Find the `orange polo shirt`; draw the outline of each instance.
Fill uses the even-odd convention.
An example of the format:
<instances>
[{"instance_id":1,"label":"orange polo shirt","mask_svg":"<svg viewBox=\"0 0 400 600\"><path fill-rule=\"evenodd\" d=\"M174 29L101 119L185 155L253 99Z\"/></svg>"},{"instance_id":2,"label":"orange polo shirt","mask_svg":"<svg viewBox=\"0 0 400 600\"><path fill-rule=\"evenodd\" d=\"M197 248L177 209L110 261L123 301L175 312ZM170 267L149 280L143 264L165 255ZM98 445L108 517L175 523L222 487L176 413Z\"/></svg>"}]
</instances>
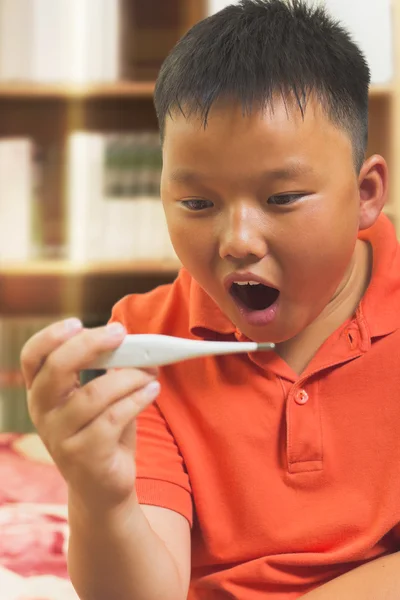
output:
<instances>
[{"instance_id":1,"label":"orange polo shirt","mask_svg":"<svg viewBox=\"0 0 400 600\"><path fill-rule=\"evenodd\" d=\"M166 507L184 515L192 525L192 577L189 600L291 600L368 561L400 549L400 249L391 223L383 215L374 227L360 235L373 246L373 270L371 283L354 317L342 325L324 343L302 375L298 377L276 353L234 355L196 359L161 368L162 391L157 402L138 417L137 492L141 503ZM243 339L240 333L184 269L175 282L145 294L127 296L114 307L112 319L123 322L130 333L159 333L197 339L228 340Z\"/></svg>"}]
</instances>

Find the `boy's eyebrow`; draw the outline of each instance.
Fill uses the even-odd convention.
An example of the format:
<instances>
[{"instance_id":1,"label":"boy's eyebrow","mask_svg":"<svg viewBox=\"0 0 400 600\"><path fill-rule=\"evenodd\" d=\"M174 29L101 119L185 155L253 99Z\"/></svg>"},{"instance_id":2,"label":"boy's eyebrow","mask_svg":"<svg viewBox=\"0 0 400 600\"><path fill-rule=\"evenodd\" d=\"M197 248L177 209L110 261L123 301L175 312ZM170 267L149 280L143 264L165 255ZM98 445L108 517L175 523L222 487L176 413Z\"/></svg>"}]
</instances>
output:
<instances>
[{"instance_id":1,"label":"boy's eyebrow","mask_svg":"<svg viewBox=\"0 0 400 600\"><path fill-rule=\"evenodd\" d=\"M286 167L280 167L264 171L260 173L260 179L265 179L274 181L295 179L293 178L313 174L314 170L311 166L307 165L295 163ZM211 177L201 173L182 168L177 168L170 175L170 180L179 183L194 183L203 181L211 178Z\"/></svg>"},{"instance_id":2,"label":"boy's eyebrow","mask_svg":"<svg viewBox=\"0 0 400 600\"><path fill-rule=\"evenodd\" d=\"M290 166L268 170L263 173L263 177L274 180L287 180L306 175L314 174L314 169L310 165L306 165L298 163L295 163Z\"/></svg>"}]
</instances>

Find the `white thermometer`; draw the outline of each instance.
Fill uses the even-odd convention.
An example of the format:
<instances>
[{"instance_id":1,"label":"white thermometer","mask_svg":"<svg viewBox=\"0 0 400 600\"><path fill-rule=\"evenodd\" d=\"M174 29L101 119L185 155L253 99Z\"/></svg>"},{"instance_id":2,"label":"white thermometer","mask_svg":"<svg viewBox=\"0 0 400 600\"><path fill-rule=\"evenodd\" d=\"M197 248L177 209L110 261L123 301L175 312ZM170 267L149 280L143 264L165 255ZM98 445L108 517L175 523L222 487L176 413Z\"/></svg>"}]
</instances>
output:
<instances>
[{"instance_id":1,"label":"white thermometer","mask_svg":"<svg viewBox=\"0 0 400 600\"><path fill-rule=\"evenodd\" d=\"M161 366L181 361L204 356L239 353L243 353L272 350L276 345L269 343L241 342L226 342L194 340L156 334L126 335L121 345L115 350L105 353L86 368L91 369L100 369L134 367L140 368Z\"/></svg>"}]
</instances>

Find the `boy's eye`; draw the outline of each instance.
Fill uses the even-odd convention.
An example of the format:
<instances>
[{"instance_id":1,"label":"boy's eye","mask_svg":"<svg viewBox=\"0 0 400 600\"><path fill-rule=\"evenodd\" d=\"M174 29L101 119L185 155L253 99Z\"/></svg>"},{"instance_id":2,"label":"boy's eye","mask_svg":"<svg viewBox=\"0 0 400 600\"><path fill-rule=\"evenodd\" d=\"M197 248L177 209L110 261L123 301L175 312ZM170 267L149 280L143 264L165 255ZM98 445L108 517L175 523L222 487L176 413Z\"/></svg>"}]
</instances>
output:
<instances>
[{"instance_id":1,"label":"boy's eye","mask_svg":"<svg viewBox=\"0 0 400 600\"><path fill-rule=\"evenodd\" d=\"M278 205L286 205L294 203L295 201L304 196L304 194L285 194L283 195L276 195L269 197L268 202L269 204Z\"/></svg>"},{"instance_id":2,"label":"boy's eye","mask_svg":"<svg viewBox=\"0 0 400 600\"><path fill-rule=\"evenodd\" d=\"M202 199L189 199L191 200L186 200L182 201L183 205L190 210L194 211L198 211L213 207L213 203L211 201Z\"/></svg>"}]
</instances>

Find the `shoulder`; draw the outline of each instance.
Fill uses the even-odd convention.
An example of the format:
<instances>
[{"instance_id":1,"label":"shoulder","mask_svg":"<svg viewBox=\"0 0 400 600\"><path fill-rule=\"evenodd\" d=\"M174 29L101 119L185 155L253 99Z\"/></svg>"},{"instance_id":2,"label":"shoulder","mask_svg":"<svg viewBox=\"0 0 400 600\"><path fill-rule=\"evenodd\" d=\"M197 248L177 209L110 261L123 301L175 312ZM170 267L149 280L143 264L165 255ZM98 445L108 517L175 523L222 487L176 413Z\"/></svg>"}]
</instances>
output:
<instances>
[{"instance_id":1,"label":"shoulder","mask_svg":"<svg viewBox=\"0 0 400 600\"><path fill-rule=\"evenodd\" d=\"M189 308L191 277L185 269L181 269L176 280L170 284L162 285L147 293L127 295L114 305L111 320L123 323L129 333L159 333L179 335L189 328Z\"/></svg>"}]
</instances>

